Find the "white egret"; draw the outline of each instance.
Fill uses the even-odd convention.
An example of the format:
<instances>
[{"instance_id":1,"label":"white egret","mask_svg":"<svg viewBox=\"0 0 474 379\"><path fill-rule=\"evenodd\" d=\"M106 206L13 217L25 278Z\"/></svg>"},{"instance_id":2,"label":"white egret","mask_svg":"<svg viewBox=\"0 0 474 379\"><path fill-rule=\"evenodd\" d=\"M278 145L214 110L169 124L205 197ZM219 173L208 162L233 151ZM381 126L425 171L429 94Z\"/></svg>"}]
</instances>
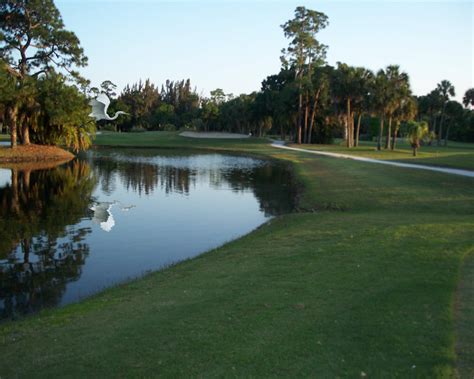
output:
<instances>
[{"instance_id":1,"label":"white egret","mask_svg":"<svg viewBox=\"0 0 474 379\"><path fill-rule=\"evenodd\" d=\"M93 117L98 121L104 119L109 121L117 119L120 114L128 114L122 111L117 111L113 117L111 117L107 114L107 110L110 104L110 100L105 93L100 93L96 98L91 100L89 104L92 106L92 111L88 116Z\"/></svg>"}]
</instances>

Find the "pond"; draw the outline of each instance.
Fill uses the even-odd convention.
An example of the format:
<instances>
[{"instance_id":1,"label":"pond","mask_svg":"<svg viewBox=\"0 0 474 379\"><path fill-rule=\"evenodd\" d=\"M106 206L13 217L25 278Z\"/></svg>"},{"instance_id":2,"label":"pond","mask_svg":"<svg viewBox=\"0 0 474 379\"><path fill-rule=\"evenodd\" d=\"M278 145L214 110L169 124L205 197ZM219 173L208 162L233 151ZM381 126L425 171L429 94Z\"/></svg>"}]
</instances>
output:
<instances>
[{"instance_id":1,"label":"pond","mask_svg":"<svg viewBox=\"0 0 474 379\"><path fill-rule=\"evenodd\" d=\"M209 153L178 153L154 149L98 149L68 163L51 169L0 169L0 315L2 319L13 318L49 307L61 306L76 301L114 285L195 256L248 233L275 215L289 212L294 208L296 195L291 174L287 167L270 161L240 156Z\"/></svg>"}]
</instances>

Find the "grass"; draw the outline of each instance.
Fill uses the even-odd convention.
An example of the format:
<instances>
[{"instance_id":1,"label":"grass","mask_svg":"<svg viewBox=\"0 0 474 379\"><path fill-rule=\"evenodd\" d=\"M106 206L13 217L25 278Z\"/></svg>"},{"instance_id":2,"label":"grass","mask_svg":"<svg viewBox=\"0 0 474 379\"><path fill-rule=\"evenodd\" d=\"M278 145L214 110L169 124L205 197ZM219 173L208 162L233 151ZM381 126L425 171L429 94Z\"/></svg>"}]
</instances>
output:
<instances>
[{"instance_id":1,"label":"grass","mask_svg":"<svg viewBox=\"0 0 474 379\"><path fill-rule=\"evenodd\" d=\"M279 217L250 234L196 258L106 291L85 301L0 326L0 377L85 377L213 376L420 377L451 377L472 369L473 340L465 337L473 322L471 286L473 272L467 264L474 251L472 232L474 228L474 192L472 179L438 173L402 169L273 149L263 140L220 141L214 140L188 140L171 133L138 133L134 135L105 134L98 137L97 144L108 145L151 146L237 150L291 161L304 189L300 202L301 212ZM456 346L466 353L456 356Z\"/></svg>"},{"instance_id":2,"label":"grass","mask_svg":"<svg viewBox=\"0 0 474 379\"><path fill-rule=\"evenodd\" d=\"M419 150L417 157L413 157L411 148L407 142L398 143L396 150L386 150L376 151L376 142L361 141L360 146L350 149L344 146L342 141L336 140L335 144L329 145L303 145L304 148L333 152L366 157L376 159L389 160L445 167L474 170L474 144L470 143L449 142L447 147L434 145L432 146L422 146Z\"/></svg>"}]
</instances>

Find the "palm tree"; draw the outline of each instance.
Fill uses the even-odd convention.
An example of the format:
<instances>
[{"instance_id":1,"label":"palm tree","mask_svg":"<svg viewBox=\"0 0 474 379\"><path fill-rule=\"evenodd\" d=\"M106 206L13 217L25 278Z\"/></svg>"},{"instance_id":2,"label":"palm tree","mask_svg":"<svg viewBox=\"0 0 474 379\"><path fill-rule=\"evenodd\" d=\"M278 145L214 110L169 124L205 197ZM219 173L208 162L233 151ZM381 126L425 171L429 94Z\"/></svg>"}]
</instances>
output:
<instances>
[{"instance_id":1,"label":"palm tree","mask_svg":"<svg viewBox=\"0 0 474 379\"><path fill-rule=\"evenodd\" d=\"M443 126L445 115L446 106L451 97L455 96L455 89L453 85L447 80L443 80L438 84L436 89L440 95L443 103L440 122L438 130L437 141L438 145L440 145L443 130Z\"/></svg>"},{"instance_id":2,"label":"palm tree","mask_svg":"<svg viewBox=\"0 0 474 379\"><path fill-rule=\"evenodd\" d=\"M345 128L345 134L346 146L349 148L353 146L353 119L352 100L356 97L355 90L356 92L355 77L355 68L344 63L337 62L337 68L335 72L333 87L335 93L339 103L340 109L343 109Z\"/></svg>"},{"instance_id":3,"label":"palm tree","mask_svg":"<svg viewBox=\"0 0 474 379\"><path fill-rule=\"evenodd\" d=\"M335 76L334 91L338 100L340 108L344 110L346 146L349 147L357 146L359 138L361 115L368 110L369 106L368 98L371 90L371 83L374 76L371 71L363 67L353 67L343 63L338 62ZM358 120L356 136L356 143L354 143L354 116L356 110L358 114Z\"/></svg>"},{"instance_id":4,"label":"palm tree","mask_svg":"<svg viewBox=\"0 0 474 379\"><path fill-rule=\"evenodd\" d=\"M456 123L462 123L462 119L465 111L460 103L452 100L447 103L446 108L446 117L448 124L445 135L444 142L444 146L447 146L448 142L449 134L451 127Z\"/></svg>"},{"instance_id":5,"label":"palm tree","mask_svg":"<svg viewBox=\"0 0 474 379\"><path fill-rule=\"evenodd\" d=\"M471 88L466 91L464 96L463 99L463 104L466 108L470 105L472 107L474 107L474 88Z\"/></svg>"},{"instance_id":6,"label":"palm tree","mask_svg":"<svg viewBox=\"0 0 474 379\"><path fill-rule=\"evenodd\" d=\"M417 151L420 146L422 140L429 135L429 130L427 122L420 122L410 121L408 124L408 136L409 142L413 150L413 156L417 156Z\"/></svg>"},{"instance_id":7,"label":"palm tree","mask_svg":"<svg viewBox=\"0 0 474 379\"><path fill-rule=\"evenodd\" d=\"M387 114L388 106L389 93L388 89L389 83L388 78L386 72L381 68L377 73L373 84L374 110L379 115L380 124L379 131L377 139L377 150L381 150L383 132L384 130L384 123L385 115Z\"/></svg>"},{"instance_id":8,"label":"palm tree","mask_svg":"<svg viewBox=\"0 0 474 379\"><path fill-rule=\"evenodd\" d=\"M401 122L405 122L412 121L415 117L417 113L417 103L415 99L411 95L409 91L406 96L400 97L400 101L396 110L393 116L395 123L395 128L393 134L391 146L391 150L395 149L399 129L400 129Z\"/></svg>"},{"instance_id":9,"label":"palm tree","mask_svg":"<svg viewBox=\"0 0 474 379\"><path fill-rule=\"evenodd\" d=\"M386 68L386 73L388 81L387 96L388 94L387 104L387 108L388 125L385 146L386 149L391 148L392 120L397 109L401 104L403 100L409 92L409 79L408 74L400 71L400 67L397 65L391 65Z\"/></svg>"},{"instance_id":10,"label":"palm tree","mask_svg":"<svg viewBox=\"0 0 474 379\"><path fill-rule=\"evenodd\" d=\"M357 111L357 126L355 136L355 141L354 146L358 146L360 133L361 119L364 113L368 112L370 110L372 103L372 96L371 92L373 84L374 76L373 72L363 67L355 67L354 78L356 82L355 97L354 101L355 101L354 107Z\"/></svg>"}]
</instances>

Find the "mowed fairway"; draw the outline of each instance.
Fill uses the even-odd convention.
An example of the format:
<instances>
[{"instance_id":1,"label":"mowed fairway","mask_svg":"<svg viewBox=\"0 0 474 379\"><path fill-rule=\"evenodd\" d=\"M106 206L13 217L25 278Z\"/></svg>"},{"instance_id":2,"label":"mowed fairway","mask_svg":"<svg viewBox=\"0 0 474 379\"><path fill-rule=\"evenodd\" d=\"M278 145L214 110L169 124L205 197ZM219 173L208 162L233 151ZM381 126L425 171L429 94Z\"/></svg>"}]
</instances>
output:
<instances>
[{"instance_id":1,"label":"mowed fairway","mask_svg":"<svg viewBox=\"0 0 474 379\"><path fill-rule=\"evenodd\" d=\"M171 133L142 133L137 135L113 134L98 135L97 144L116 145L224 149L246 153L261 154L291 162L301 186L299 212L276 218L251 234L197 258L112 289L79 303L0 326L0 377L92 377L208 376L429 377L472 376L473 324L471 286L462 280L472 280L474 245L474 180L458 176L370 164L272 149L265 140L231 141L186 139ZM456 346L463 351L457 360Z\"/></svg>"}]
</instances>

